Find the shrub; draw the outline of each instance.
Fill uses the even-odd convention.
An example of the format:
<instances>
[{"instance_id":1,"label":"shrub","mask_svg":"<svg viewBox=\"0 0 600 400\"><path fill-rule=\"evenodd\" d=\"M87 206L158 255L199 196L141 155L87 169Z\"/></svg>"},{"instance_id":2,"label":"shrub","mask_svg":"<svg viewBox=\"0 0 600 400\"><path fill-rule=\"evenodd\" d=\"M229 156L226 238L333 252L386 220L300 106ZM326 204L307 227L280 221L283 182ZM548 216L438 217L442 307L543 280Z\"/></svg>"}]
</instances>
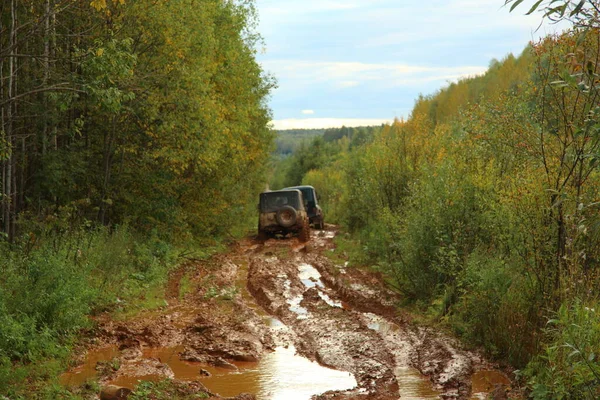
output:
<instances>
[{"instance_id":1,"label":"shrub","mask_svg":"<svg viewBox=\"0 0 600 400\"><path fill-rule=\"evenodd\" d=\"M119 299L126 300L143 294L147 287L165 282L170 267L175 261L171 247L158 239L153 238L137 237L125 226L113 229L84 227L59 234L54 230L45 231L33 244L29 240L15 244L13 248L5 246L0 248L0 396L13 394L16 398L25 379L34 380L36 375L45 380L52 375L47 359L65 360L69 353L71 342L79 331L91 326L90 313L111 307ZM35 371L38 364L44 364L46 371ZM57 374L60 367L54 367Z\"/></svg>"},{"instance_id":2,"label":"shrub","mask_svg":"<svg viewBox=\"0 0 600 400\"><path fill-rule=\"evenodd\" d=\"M542 353L533 359L524 371L524 375L528 378L534 399L596 399L600 397L600 361L597 356L600 352L600 329L599 302L584 303L578 299L569 304L567 303L560 306L553 319L549 319L545 332L547 343Z\"/></svg>"}]
</instances>

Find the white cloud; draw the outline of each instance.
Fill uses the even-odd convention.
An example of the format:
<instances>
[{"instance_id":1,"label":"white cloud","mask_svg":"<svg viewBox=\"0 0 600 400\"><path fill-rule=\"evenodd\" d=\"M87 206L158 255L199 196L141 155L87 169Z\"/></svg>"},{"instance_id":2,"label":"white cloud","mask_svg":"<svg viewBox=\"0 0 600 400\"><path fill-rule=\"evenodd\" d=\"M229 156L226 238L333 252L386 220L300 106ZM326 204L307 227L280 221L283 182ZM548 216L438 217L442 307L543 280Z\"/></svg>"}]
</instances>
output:
<instances>
[{"instance_id":1,"label":"white cloud","mask_svg":"<svg viewBox=\"0 0 600 400\"><path fill-rule=\"evenodd\" d=\"M405 116L412 108L416 97L421 93L433 93L450 82L484 73L491 58L501 59L509 53L519 54L531 39L535 40L546 33L561 30L561 26L545 23L536 31L543 18L539 15L524 16L529 7L523 5L511 13L502 0L429 0L426 6L418 2L388 0L257 0L256 4L260 14L259 30L264 36L268 51L259 57L265 70L273 74L278 80L278 89L274 90L270 103L277 120L312 115L297 113L309 104L320 116L341 117L382 117L402 109Z\"/></svg>"},{"instance_id":2,"label":"white cloud","mask_svg":"<svg viewBox=\"0 0 600 400\"><path fill-rule=\"evenodd\" d=\"M358 81L341 81L336 83L336 87L337 87L341 89L355 87L360 85L360 82Z\"/></svg>"},{"instance_id":3,"label":"white cloud","mask_svg":"<svg viewBox=\"0 0 600 400\"><path fill-rule=\"evenodd\" d=\"M332 1L334 0L324 1L289 0L283 1L279 0L268 2L270 1L262 0L259 3L262 18L281 18L286 16L295 17L302 14L306 14L350 10L365 6L364 2L356 1Z\"/></svg>"},{"instance_id":4,"label":"white cloud","mask_svg":"<svg viewBox=\"0 0 600 400\"><path fill-rule=\"evenodd\" d=\"M273 128L278 130L293 129L308 129L333 128L345 126L349 127L366 126L374 126L393 122L393 118L385 119L365 119L343 118L307 118L305 119L284 119L272 121Z\"/></svg>"},{"instance_id":5,"label":"white cloud","mask_svg":"<svg viewBox=\"0 0 600 400\"><path fill-rule=\"evenodd\" d=\"M436 81L444 82L448 80L454 80L464 77L482 74L487 70L487 66L460 66L456 67L413 65L398 63L387 63L333 62L298 61L289 60L275 60L262 62L265 69L271 72L289 88L318 84L340 89L359 86L364 83L382 82L381 84L388 87L414 85Z\"/></svg>"},{"instance_id":6,"label":"white cloud","mask_svg":"<svg viewBox=\"0 0 600 400\"><path fill-rule=\"evenodd\" d=\"M301 113L305 115L313 115L315 113L314 110L313 110L305 109L307 110L302 110Z\"/></svg>"}]
</instances>

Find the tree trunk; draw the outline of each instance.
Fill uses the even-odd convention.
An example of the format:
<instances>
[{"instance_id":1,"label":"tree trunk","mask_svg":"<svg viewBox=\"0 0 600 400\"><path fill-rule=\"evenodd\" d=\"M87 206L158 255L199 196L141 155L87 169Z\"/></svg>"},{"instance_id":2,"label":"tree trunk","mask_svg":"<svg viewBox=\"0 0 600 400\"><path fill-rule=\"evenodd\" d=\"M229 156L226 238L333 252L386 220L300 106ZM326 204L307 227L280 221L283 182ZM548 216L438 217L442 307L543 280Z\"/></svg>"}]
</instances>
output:
<instances>
[{"instance_id":1,"label":"tree trunk","mask_svg":"<svg viewBox=\"0 0 600 400\"><path fill-rule=\"evenodd\" d=\"M113 156L113 151L114 139L116 134L117 116L113 116L110 133L105 134L104 154L103 161L103 171L104 175L102 191L99 219L101 223L106 225L108 221L106 220L107 209L109 205L108 200L109 189Z\"/></svg>"},{"instance_id":2,"label":"tree trunk","mask_svg":"<svg viewBox=\"0 0 600 400\"><path fill-rule=\"evenodd\" d=\"M45 9L44 28L44 48L43 65L44 71L43 82L43 86L46 87L49 81L50 69L50 65L49 61L50 57L50 29L51 7L50 0L46 0ZM49 124L48 117L48 96L44 93L44 122L41 139L42 149L42 156L45 156L47 149Z\"/></svg>"},{"instance_id":3,"label":"tree trunk","mask_svg":"<svg viewBox=\"0 0 600 400\"><path fill-rule=\"evenodd\" d=\"M9 240L12 240L12 232L13 210L14 206L13 199L13 157L12 147L13 125L13 104L12 100L14 96L15 80L15 63L16 25L16 0L11 0L11 23L9 37L9 43L10 53L8 63L8 90L7 94L8 100L6 107L6 114L5 129L6 141L9 148L8 153L7 165L5 179L5 197L6 203L5 210L4 231L8 236Z\"/></svg>"}]
</instances>

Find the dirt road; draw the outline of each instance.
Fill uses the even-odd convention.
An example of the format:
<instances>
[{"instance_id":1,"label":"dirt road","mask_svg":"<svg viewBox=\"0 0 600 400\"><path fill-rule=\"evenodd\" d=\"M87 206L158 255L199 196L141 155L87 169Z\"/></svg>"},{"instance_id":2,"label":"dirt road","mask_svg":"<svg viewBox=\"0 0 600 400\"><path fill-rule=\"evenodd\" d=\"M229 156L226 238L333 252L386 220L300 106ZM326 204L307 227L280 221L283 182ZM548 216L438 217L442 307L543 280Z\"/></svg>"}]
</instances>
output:
<instances>
[{"instance_id":1,"label":"dirt road","mask_svg":"<svg viewBox=\"0 0 600 400\"><path fill-rule=\"evenodd\" d=\"M173 275L169 286L170 300L168 306L130 321L113 321L105 317L77 367L63 376L63 384L74 386L95 375L102 384L133 388L141 380L173 379L184 393L205 393L209 396L243 399L384 399L483 398L492 393L495 398L506 398L510 380L476 354L462 350L455 340L414 324L397 311L398 296L383 285L381 277L369 271L336 264L327 254L337 254L332 240L337 231L330 225L325 231L313 231L313 237L308 245L299 244L296 238L269 240L263 243L250 239L240 242L227 254L214 257L208 262L190 264ZM191 288L186 296L180 299L181 284Z\"/></svg>"}]
</instances>

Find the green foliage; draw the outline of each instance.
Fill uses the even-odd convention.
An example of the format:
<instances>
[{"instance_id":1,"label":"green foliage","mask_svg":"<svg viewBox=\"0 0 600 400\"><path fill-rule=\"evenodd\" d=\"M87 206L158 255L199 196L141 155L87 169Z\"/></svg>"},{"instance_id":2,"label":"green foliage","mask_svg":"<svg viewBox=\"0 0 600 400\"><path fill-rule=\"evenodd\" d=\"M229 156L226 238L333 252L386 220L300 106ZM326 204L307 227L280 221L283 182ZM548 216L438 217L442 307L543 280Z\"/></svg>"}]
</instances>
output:
<instances>
[{"instance_id":1,"label":"green foliage","mask_svg":"<svg viewBox=\"0 0 600 400\"><path fill-rule=\"evenodd\" d=\"M165 2L97 2L92 13L88 4L71 2L64 7L41 1L15 5L23 30L18 39L33 57L23 59L13 79L18 80L19 93L34 92L20 100L10 123L3 117L2 125L33 133L17 143L11 132L1 132L0 158L12 157L12 201L5 195L7 176L0 176L1 199L4 212L0 217L0 225L12 241L18 235L16 223L19 215L26 213L39 220L61 208L77 203L82 216L105 225L128 223L132 228L147 231L158 229L164 239L189 240L193 237L209 238L230 234L246 224L254 209L255 195L262 183L274 136L267 125L271 117L265 101L275 84L272 78L264 74L255 57L260 38L255 31L257 19L252 0L240 3L202 0L198 4L178 0ZM4 34L0 54L6 74L9 46ZM2 76L3 93L7 93L6 76ZM41 115L33 120L23 115Z\"/></svg>"},{"instance_id":2,"label":"green foliage","mask_svg":"<svg viewBox=\"0 0 600 400\"><path fill-rule=\"evenodd\" d=\"M208 393L204 392L193 393L184 387L179 387L175 382L168 380L164 380L159 382L152 382L144 381L139 383L134 392L127 398L134 400L169 400L173 399L178 400L192 400L208 398L211 396Z\"/></svg>"},{"instance_id":3,"label":"green foliage","mask_svg":"<svg viewBox=\"0 0 600 400\"><path fill-rule=\"evenodd\" d=\"M518 58L510 55L499 61L493 60L486 74L453 83L432 96L420 96L409 119L381 127L366 141L354 144L340 129L293 153L286 161L288 179L316 186L329 213L352 233L352 247L342 259L349 257L354 262L377 267L406 299L437 320L447 324L470 343L484 347L489 354L526 369L536 398L597 398L596 366L590 367L598 352L587 344L597 343L595 322L586 322L566 304L594 303L600 275L599 222L597 200L600 193L600 174L596 160L600 143L598 111L598 32L594 26L550 37L530 45ZM561 328L544 331L547 319L559 309ZM327 153L327 136L338 146L335 152Z\"/></svg>"},{"instance_id":4,"label":"green foliage","mask_svg":"<svg viewBox=\"0 0 600 400\"><path fill-rule=\"evenodd\" d=\"M71 341L81 329L90 327L89 314L109 308L121 307L142 294L156 282L164 284L171 265L175 262L173 251L163 242L151 239L145 241L137 237L125 226L117 228L112 232L104 228L93 229L86 228L64 231L58 220L53 228L45 225L46 231L34 233L11 249L6 246L0 250L0 270L2 274L0 287L0 395L18 394L25 379L45 379L60 372L60 365L51 370L45 360L49 358L64 360L69 354ZM32 367L39 363L46 369L45 374L39 374Z\"/></svg>"},{"instance_id":5,"label":"green foliage","mask_svg":"<svg viewBox=\"0 0 600 400\"><path fill-rule=\"evenodd\" d=\"M0 136L0 211L0 396L15 398L70 398L66 391L37 383L51 383L69 352L71 342L82 329L90 328L90 315L110 309L122 318L142 308L164 305L164 285L170 267L177 262L174 245L188 253L202 246L219 246L225 239L240 235L255 224L256 194L262 187L275 136L268 126L271 116L265 102L276 82L263 72L255 57L262 40L256 31L257 17L253 1L225 2L219 0L138 2L93 0L85 2L32 0L26 3L14 1L2 5L3 33L0 37L0 80L3 108ZM27 54L16 61L14 39ZM27 382L37 391L30 395L23 386Z\"/></svg>"},{"instance_id":6,"label":"green foliage","mask_svg":"<svg viewBox=\"0 0 600 400\"><path fill-rule=\"evenodd\" d=\"M306 144L316 137L324 135L325 129L291 129L289 130L281 130L276 132L277 136L276 136L275 144L276 142L275 155L288 156L294 153L302 144Z\"/></svg>"},{"instance_id":7,"label":"green foliage","mask_svg":"<svg viewBox=\"0 0 600 400\"><path fill-rule=\"evenodd\" d=\"M340 166L341 162L339 161L321 169L314 169L307 172L302 181L302 185L312 185L315 189L317 193L319 204L323 211L327 221L330 223L340 223L345 213L343 207L345 200L343 197L347 192L344 180L343 171Z\"/></svg>"},{"instance_id":8,"label":"green foliage","mask_svg":"<svg viewBox=\"0 0 600 400\"><path fill-rule=\"evenodd\" d=\"M549 320L544 332L547 337L547 343L542 353L535 357L524 372L524 376L528 378L532 391L532 399L597 399L600 395L600 364L598 357L600 350L600 318L597 311L598 302L583 303L578 300L570 304L564 303L558 310L553 318Z\"/></svg>"},{"instance_id":9,"label":"green foliage","mask_svg":"<svg viewBox=\"0 0 600 400\"><path fill-rule=\"evenodd\" d=\"M322 131L316 130L297 130L280 132L281 138L292 137L302 138L295 141L294 151L289 155L282 157L276 154L273 168L276 172L270 178L270 188L277 188L300 185L310 171L327 168L338 162L342 154L351 149L355 149L373 140L380 127L369 127L351 128L344 127L340 128L333 128ZM313 185L309 182L305 184Z\"/></svg>"},{"instance_id":10,"label":"green foliage","mask_svg":"<svg viewBox=\"0 0 600 400\"><path fill-rule=\"evenodd\" d=\"M596 0L532 0L530 5L526 14L528 15L538 11L543 11L543 18L547 19L552 22L556 22L564 20L571 21L575 26L594 27L598 27L598 11L600 7L600 3ZM505 0L505 5L510 5L510 11L512 12L524 2L524 0Z\"/></svg>"}]
</instances>

